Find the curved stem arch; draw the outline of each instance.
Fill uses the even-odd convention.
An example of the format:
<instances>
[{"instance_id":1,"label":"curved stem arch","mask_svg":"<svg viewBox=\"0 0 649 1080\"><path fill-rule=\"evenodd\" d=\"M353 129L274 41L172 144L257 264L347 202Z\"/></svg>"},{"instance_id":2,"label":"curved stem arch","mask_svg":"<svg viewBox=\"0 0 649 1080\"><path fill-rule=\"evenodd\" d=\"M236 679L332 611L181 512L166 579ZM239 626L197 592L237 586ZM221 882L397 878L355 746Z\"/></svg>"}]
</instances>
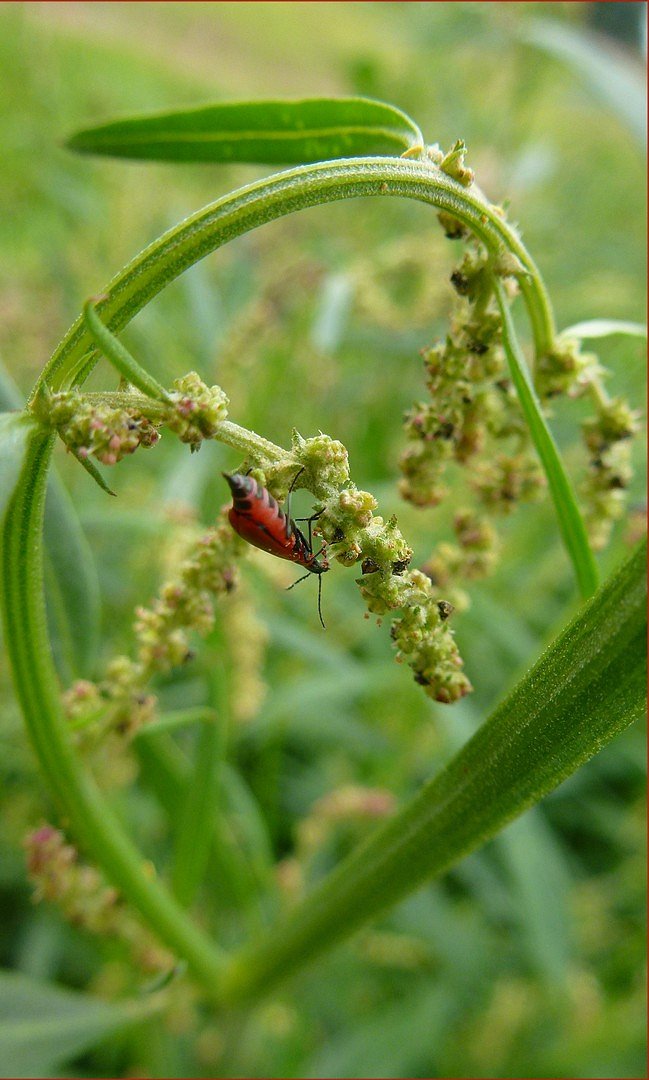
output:
<instances>
[{"instance_id":1,"label":"curved stem arch","mask_svg":"<svg viewBox=\"0 0 649 1080\"><path fill-rule=\"evenodd\" d=\"M355 197L384 196L411 198L449 213L471 229L495 257L508 252L518 259L523 268L519 275L521 290L530 318L536 353L540 356L550 349L556 333L550 303L538 269L515 231L477 189L466 189L429 162L387 157L345 159L291 169L242 188L204 207L148 246L107 285L104 297L95 305L103 321L114 334L123 328L152 298L190 266L229 241L268 222L309 207ZM95 345L81 315L68 331L39 378L34 394L43 382L55 390L81 384L98 361Z\"/></svg>"},{"instance_id":2,"label":"curved stem arch","mask_svg":"<svg viewBox=\"0 0 649 1080\"><path fill-rule=\"evenodd\" d=\"M253 963L245 953L231 960L191 921L161 883L150 877L139 854L74 749L63 713L47 629L43 587L42 527L46 481L53 440L48 430L38 430L31 438L19 480L9 504L2 534L0 570L5 588L0 598L17 689L35 749L55 800L80 841L161 939L189 963L190 969L214 999L237 1001L251 998L308 959L324 942L340 936L341 897L347 905L349 930L371 911L368 896L378 896L376 880L392 881L392 899L465 853L563 778L637 715L641 681L636 643L640 628L639 561L584 614L575 631L594 643L583 662L579 652L575 670L581 680L572 697L562 691L574 689L571 671L559 671L555 681L539 679L537 667L514 712L503 707L450 768L373 841L350 860L355 873L341 894L336 884L347 871L342 870L285 929L275 945L267 939ZM518 259L518 274L538 356L552 348L555 332L551 308L540 273L518 236L477 189L465 189L429 162L379 157L340 160L291 169L245 187L210 204L152 243L110 282L96 308L104 325L118 333L151 299L193 264L229 241L268 222L309 207L354 197L389 196L412 198L449 213L473 231L495 259L508 253ZM61 390L84 382L100 355L81 315L61 342L35 386ZM488 771L499 754L503 762L500 774L494 768L487 778L501 799L492 801L490 821L485 825L483 796L479 790L469 819L465 797L472 771L465 762ZM458 807L454 850L430 843L430 824L452 804ZM604 689L621 683L627 646L634 656L633 679L624 709L610 710ZM542 735L555 733L559 756L551 775ZM508 323L510 352L519 368L524 367ZM530 700L543 723L534 729L528 717ZM549 689L554 688L563 710L552 714ZM389 845L375 864L367 854L379 849L387 837ZM520 743L510 742L511 718L516 719ZM521 745L529 751L528 768L521 771ZM455 795L449 781L459 774L462 779ZM241 434L229 426L230 439L241 440ZM423 854L416 862L410 839ZM514 778L508 789L501 777ZM592 614L602 610L600 623ZM404 870L399 881L393 870Z\"/></svg>"}]
</instances>

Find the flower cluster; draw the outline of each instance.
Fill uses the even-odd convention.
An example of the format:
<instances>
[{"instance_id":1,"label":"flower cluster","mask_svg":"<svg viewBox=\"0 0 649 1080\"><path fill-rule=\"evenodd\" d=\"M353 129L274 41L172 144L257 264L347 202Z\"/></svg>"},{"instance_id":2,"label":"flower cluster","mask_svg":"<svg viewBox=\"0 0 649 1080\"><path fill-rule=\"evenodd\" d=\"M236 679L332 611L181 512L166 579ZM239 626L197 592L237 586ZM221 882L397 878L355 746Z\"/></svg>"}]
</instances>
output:
<instances>
[{"instance_id":1,"label":"flower cluster","mask_svg":"<svg viewBox=\"0 0 649 1080\"><path fill-rule=\"evenodd\" d=\"M441 703L451 703L471 692L472 685L462 670L463 663L448 622L453 609L449 601L440 601L429 577L420 571L409 572L407 583L408 595L401 617L394 622L391 628L391 636L398 650L397 660L407 662L414 672L415 681L422 686L428 696Z\"/></svg>"},{"instance_id":2,"label":"flower cluster","mask_svg":"<svg viewBox=\"0 0 649 1080\"><path fill-rule=\"evenodd\" d=\"M425 687L426 693L440 702L449 703L469 692L472 686L461 670L462 664L453 636L440 612L428 578L416 571L408 571L413 551L406 543L393 516L387 520L373 512L377 505L372 494L348 487L326 501L318 521L318 529L328 543L330 554L345 566L361 563L362 576L356 581L369 612L379 616L402 609L403 614L392 626L392 635L398 650L397 659L400 663L405 657L418 683Z\"/></svg>"},{"instance_id":3,"label":"flower cluster","mask_svg":"<svg viewBox=\"0 0 649 1080\"><path fill-rule=\"evenodd\" d=\"M171 967L174 959L155 940L141 923L133 917L117 891L107 884L98 870L80 862L76 848L67 842L60 831L49 825L44 825L25 837L28 873L35 886L34 900L57 903L69 922L102 937L116 937L127 945L138 967L151 972L159 972Z\"/></svg>"},{"instance_id":4,"label":"flower cluster","mask_svg":"<svg viewBox=\"0 0 649 1080\"><path fill-rule=\"evenodd\" d=\"M557 338L553 349L538 359L535 370L535 386L541 399L546 400L562 395L577 397L596 379L603 375L596 354L582 352L580 342L577 338Z\"/></svg>"},{"instance_id":5,"label":"flower cluster","mask_svg":"<svg viewBox=\"0 0 649 1080\"><path fill-rule=\"evenodd\" d=\"M104 677L98 684L78 679L63 695L63 704L75 739L86 753L91 753L96 767L98 754L102 781L106 785L121 785L133 779L134 761L124 752L131 737L156 718L157 698L145 689L152 676L184 663L192 657L188 633L208 634L214 624L214 598L230 593L236 583L236 560L245 550L245 545L224 519L197 539L172 580L165 583L150 607L137 608L134 627L137 649L135 659L119 654L107 666ZM230 660L235 667L254 659L258 667L264 641L250 612L248 620L241 610L235 624L240 628L245 625L245 647L238 648L235 641L229 640ZM242 719L250 715L251 700L249 695L242 709ZM257 701L263 690L258 681L252 680ZM237 637L235 629L227 637Z\"/></svg>"},{"instance_id":6,"label":"flower cluster","mask_svg":"<svg viewBox=\"0 0 649 1080\"><path fill-rule=\"evenodd\" d=\"M358 821L373 821L387 816L395 810L395 800L393 794L384 789L363 787L359 785L347 785L332 791L316 801L308 815L300 821L297 831L297 852L299 858L307 858L314 852L323 846L331 832L340 824Z\"/></svg>"},{"instance_id":7,"label":"flower cluster","mask_svg":"<svg viewBox=\"0 0 649 1080\"><path fill-rule=\"evenodd\" d=\"M440 542L422 569L427 575L440 596L449 596L457 580L471 581L487 576L492 572L498 557L498 539L495 529L488 519L472 510L462 510L455 514L453 525L457 543ZM452 596L455 607L467 606L463 595L458 599L454 591Z\"/></svg>"},{"instance_id":8,"label":"flower cluster","mask_svg":"<svg viewBox=\"0 0 649 1080\"><path fill-rule=\"evenodd\" d=\"M108 466L114 465L141 446L154 446L160 437L159 428L165 425L194 450L198 449L203 439L215 437L219 425L227 416L228 398L219 386L207 387L194 371L174 381L166 402L154 401L128 389L114 394L85 395L76 390L53 393L45 390L34 406L37 415L56 429L67 447L79 458L84 461L91 457Z\"/></svg>"},{"instance_id":9,"label":"flower cluster","mask_svg":"<svg viewBox=\"0 0 649 1080\"><path fill-rule=\"evenodd\" d=\"M625 502L625 493L631 478L631 441L639 429L639 415L620 397L609 399L602 384L607 373L594 353L582 352L580 340L562 334L556 341L553 349L539 360L535 374L535 383L541 398L547 400L562 395L577 397L589 394L595 405L595 415L582 423L582 436L588 455L588 471L581 490L586 504L586 520L592 545L597 550L603 549L608 541L613 523L622 516Z\"/></svg>"},{"instance_id":10,"label":"flower cluster","mask_svg":"<svg viewBox=\"0 0 649 1080\"><path fill-rule=\"evenodd\" d=\"M166 427L177 435L182 442L188 443L193 451L197 450L204 439L214 437L220 422L226 419L228 412L229 398L219 386L207 387L196 372L191 371L181 378L174 381L170 395L174 405L165 415L163 421Z\"/></svg>"},{"instance_id":11,"label":"flower cluster","mask_svg":"<svg viewBox=\"0 0 649 1080\"><path fill-rule=\"evenodd\" d=\"M126 456L132 454L139 446L148 447L155 445L159 438L159 432L149 418L143 414L138 406L115 407L103 402L95 402L74 390L54 394L50 397L48 420L57 430L64 443L80 458L84 460L92 456L106 466L115 465Z\"/></svg>"},{"instance_id":12,"label":"flower cluster","mask_svg":"<svg viewBox=\"0 0 649 1080\"><path fill-rule=\"evenodd\" d=\"M276 448L279 452L272 458L265 457L263 450L254 456L259 466L252 469L252 474L280 502L284 501L290 488L308 489L321 504L344 484L349 482L349 464L347 450L342 443L323 433L306 439L294 428L292 435L291 450L286 452Z\"/></svg>"},{"instance_id":13,"label":"flower cluster","mask_svg":"<svg viewBox=\"0 0 649 1080\"><path fill-rule=\"evenodd\" d=\"M139 668L140 681L145 681L155 672L164 672L187 661L191 656L187 635L191 629L204 636L211 630L214 619L214 597L228 593L236 584L236 560L245 550L244 542L234 532L225 518L220 523L209 530L202 536L191 555L180 565L176 579L165 584L151 607L137 609L135 627L138 649L137 661Z\"/></svg>"},{"instance_id":14,"label":"flower cluster","mask_svg":"<svg viewBox=\"0 0 649 1080\"><path fill-rule=\"evenodd\" d=\"M508 512L514 502L535 497L542 482L542 473L527 449L527 430L522 418L517 399L505 374L505 360L501 342L502 332L500 315L492 295L493 268L484 252L476 247L469 249L451 277L456 293L454 313L447 338L423 352L429 401L417 403L406 415L404 424L408 443L400 462L403 478L399 486L403 497L419 507L438 505L448 492L442 478L451 461L468 468L469 481L483 503L490 508ZM488 439L494 444L515 438L515 453L501 453L491 462L486 462L483 452Z\"/></svg>"},{"instance_id":15,"label":"flower cluster","mask_svg":"<svg viewBox=\"0 0 649 1080\"><path fill-rule=\"evenodd\" d=\"M333 790L316 801L308 814L298 824L294 854L280 862L277 867L278 884L285 899L291 903L297 901L304 892L309 874L310 863L343 827L360 827L389 815L395 810L395 799L390 791L380 788L370 788L359 785L347 785Z\"/></svg>"},{"instance_id":16,"label":"flower cluster","mask_svg":"<svg viewBox=\"0 0 649 1080\"><path fill-rule=\"evenodd\" d=\"M587 476L582 489L587 501L587 520L593 546L597 551L606 545L614 521L619 519L623 514L626 491L632 476L631 461L631 441L639 427L639 417L622 398L598 401L597 414L583 423L582 428L584 440L589 454L589 466Z\"/></svg>"}]
</instances>

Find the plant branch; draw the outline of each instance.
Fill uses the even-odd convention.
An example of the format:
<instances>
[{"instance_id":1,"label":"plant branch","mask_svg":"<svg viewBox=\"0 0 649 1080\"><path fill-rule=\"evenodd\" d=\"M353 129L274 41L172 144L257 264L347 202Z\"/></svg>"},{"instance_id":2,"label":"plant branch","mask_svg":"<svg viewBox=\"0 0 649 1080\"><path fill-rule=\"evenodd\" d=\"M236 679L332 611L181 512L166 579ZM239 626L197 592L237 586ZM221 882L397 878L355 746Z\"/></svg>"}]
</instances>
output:
<instances>
[{"instance_id":1,"label":"plant branch","mask_svg":"<svg viewBox=\"0 0 649 1080\"><path fill-rule=\"evenodd\" d=\"M557 515L559 526L566 549L572 562L583 600L590 598L598 587L598 574L597 565L590 547L586 530L570 480L564 467L563 462L546 422L530 376L526 362L516 336L511 316L501 282L494 279L495 293L502 319L503 345L512 377L530 433L544 469Z\"/></svg>"},{"instance_id":2,"label":"plant branch","mask_svg":"<svg viewBox=\"0 0 649 1080\"><path fill-rule=\"evenodd\" d=\"M529 313L537 355L542 355L551 348L556 333L550 303L537 267L518 236L479 192L463 187L429 162L390 158L358 158L297 167L239 189L200 210L147 247L100 292L107 297L95 305L102 322L113 333L119 332L154 296L189 267L230 240L264 224L301 209L349 198L373 196L405 197L421 201L453 215L470 228L494 256L509 252L521 262L520 286ZM41 375L34 392L44 383L56 390L83 383L98 359L95 343L82 314L71 327Z\"/></svg>"},{"instance_id":3,"label":"plant branch","mask_svg":"<svg viewBox=\"0 0 649 1080\"><path fill-rule=\"evenodd\" d=\"M67 820L75 837L166 945L184 960L210 995L215 995L224 963L224 954L195 926L152 874L124 833L102 793L77 756L61 708L58 682L52 659L47 632L43 588L42 535L45 489L53 441L51 434L38 430L31 438L19 480L6 513L2 541L2 601L7 647L12 663L16 691L24 712L32 743L53 796L63 817Z\"/></svg>"},{"instance_id":4,"label":"plant branch","mask_svg":"<svg viewBox=\"0 0 649 1080\"><path fill-rule=\"evenodd\" d=\"M265 996L278 983L399 901L429 878L441 874L558 785L627 726L642 716L646 701L646 546L644 542L557 638L532 669L441 773L396 815L346 858L279 927L245 948L230 961L222 986L224 999L233 1005Z\"/></svg>"}]
</instances>

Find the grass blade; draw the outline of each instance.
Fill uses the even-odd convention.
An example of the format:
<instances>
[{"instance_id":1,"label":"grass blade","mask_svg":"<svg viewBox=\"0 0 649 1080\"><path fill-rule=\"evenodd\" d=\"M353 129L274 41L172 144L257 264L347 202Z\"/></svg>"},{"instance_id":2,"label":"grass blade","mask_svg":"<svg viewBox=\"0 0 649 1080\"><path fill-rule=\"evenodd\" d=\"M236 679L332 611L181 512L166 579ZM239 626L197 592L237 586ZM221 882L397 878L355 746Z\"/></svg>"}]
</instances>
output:
<instances>
[{"instance_id":1,"label":"grass blade","mask_svg":"<svg viewBox=\"0 0 649 1080\"><path fill-rule=\"evenodd\" d=\"M592 319L575 324L561 331L560 337L565 338L594 339L617 335L635 337L647 340L647 326L639 323L613 319Z\"/></svg>"},{"instance_id":2,"label":"grass blade","mask_svg":"<svg viewBox=\"0 0 649 1080\"><path fill-rule=\"evenodd\" d=\"M218 790L219 773L225 746L225 725L222 717L201 724L195 750L192 773L186 788L178 822L171 883L175 897L183 907L189 907L193 902L204 875L209 856L211 834L206 825L206 814L214 808Z\"/></svg>"},{"instance_id":3,"label":"grass blade","mask_svg":"<svg viewBox=\"0 0 649 1080\"><path fill-rule=\"evenodd\" d=\"M284 100L215 104L192 109L126 118L77 132L68 139L67 146L76 151L117 157L164 161L267 164L276 165L306 164L334 158L384 154L398 156L408 150L423 146L423 138L416 124L395 107L365 98L315 98L298 101Z\"/></svg>"},{"instance_id":4,"label":"grass blade","mask_svg":"<svg viewBox=\"0 0 649 1080\"><path fill-rule=\"evenodd\" d=\"M1 971L0 976L0 1043L2 1047L1 1076L22 1078L45 1076L102 1040L156 1011L151 1002L134 1002L108 1003L95 998L34 980L17 972Z\"/></svg>"},{"instance_id":5,"label":"grass blade","mask_svg":"<svg viewBox=\"0 0 649 1080\"><path fill-rule=\"evenodd\" d=\"M534 47L542 50L562 61L584 81L593 93L614 113L642 145L646 144L647 125L646 116L646 75L640 60L636 63L630 53L624 53L608 45L606 38L572 26L563 20L531 17L521 21L519 32L521 38Z\"/></svg>"},{"instance_id":6,"label":"grass blade","mask_svg":"<svg viewBox=\"0 0 649 1080\"><path fill-rule=\"evenodd\" d=\"M420 794L345 860L271 935L246 948L225 968L223 994L230 1001L252 1000L409 894L430 877L441 874L549 792L642 714L646 701L646 546L644 542L559 636L531 670L448 765Z\"/></svg>"},{"instance_id":7,"label":"grass blade","mask_svg":"<svg viewBox=\"0 0 649 1080\"><path fill-rule=\"evenodd\" d=\"M566 549L573 564L581 595L585 600L592 596L598 586L598 571L572 486L555 443L546 422L530 376L526 361L516 337L511 316L500 282L495 281L496 295L502 316L503 334L503 345L508 361L511 374L531 436L543 466L557 514L560 529Z\"/></svg>"},{"instance_id":8,"label":"grass blade","mask_svg":"<svg viewBox=\"0 0 649 1080\"><path fill-rule=\"evenodd\" d=\"M171 399L166 389L134 359L125 347L109 330L102 321L94 304L109 299L104 296L97 301L90 299L84 305L84 319L95 341L105 355L124 379L150 398L170 403Z\"/></svg>"}]
</instances>

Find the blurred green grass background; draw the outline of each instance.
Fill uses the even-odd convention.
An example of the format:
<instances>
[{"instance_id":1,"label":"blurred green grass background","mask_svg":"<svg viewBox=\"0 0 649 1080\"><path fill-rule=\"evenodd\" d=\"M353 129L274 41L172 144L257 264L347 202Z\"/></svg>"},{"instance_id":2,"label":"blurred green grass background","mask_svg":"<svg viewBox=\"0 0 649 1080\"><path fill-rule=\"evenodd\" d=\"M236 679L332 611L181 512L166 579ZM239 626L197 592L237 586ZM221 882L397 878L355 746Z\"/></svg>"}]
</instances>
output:
<instances>
[{"instance_id":1,"label":"blurred green grass background","mask_svg":"<svg viewBox=\"0 0 649 1080\"><path fill-rule=\"evenodd\" d=\"M263 173L255 168L142 165L77 158L61 149L67 133L115 115L225 99L362 93L392 102L414 116L430 142L464 138L479 182L493 200L506 199L550 290L560 327L594 316L642 321L645 292L645 186L643 148L606 89L611 74L587 36L601 85L533 43L536 18L571 36L588 34L591 4L56 3L1 6L0 13L0 200L0 360L25 395L80 306L146 243L202 204ZM633 729L495 840L246 1018L183 1027L182 1017L151 1021L91 1050L65 1075L234 1076L636 1076L644 1074L644 750L641 732ZM323 429L349 447L354 481L378 494L384 514L395 513L421 564L448 529L463 489L438 511L421 513L399 502L396 491L401 412L423 393L419 350L445 330L454 252L427 208L410 203L354 201L285 218L235 242L182 277L132 322L123 340L166 383L191 368L230 393L232 418L286 446L293 426L307 436ZM255 561L244 571L267 639L263 667L264 696L236 731L230 762L239 796L231 823L267 864L293 853L298 824L325 793L352 783L384 788L403 800L459 746L575 609L576 592L548 502L523 508L503 524L504 551L498 575L472 589L472 606L454 625L475 694L451 709L431 704L392 661L387 631L364 621L351 574L336 570L325 581L326 636L318 627L313 589L284 593L284 574ZM56 463L92 547L102 592L102 645L94 676L112 654L128 650L133 607L150 600L172 561L179 507L208 522L227 497L219 472L239 463L227 448L206 444L197 458L166 437L153 454L138 454L109 476L119 500L108 500L70 458L57 451ZM52 908L32 908L20 842L46 809L4 665L0 671L3 814L0 828L1 962L40 980L107 992L115 946L70 928ZM137 785L119 796L143 847L163 867L169 851L169 825L151 793ZM612 392L644 400L643 350L638 342L615 337L600 345ZM248 920L237 897L222 895L210 879L201 915L227 945L242 939ZM167 708L202 702L209 647L195 675L178 674L159 689ZM575 476L579 475L578 423L584 407L560 404L551 423ZM317 853L309 874L320 876L362 834L361 827L337 830ZM604 574L628 551L628 522L622 522L601 561ZM631 44L621 58L631 78L641 63ZM92 389L114 385L103 366L92 376ZM641 452L631 505L643 501Z\"/></svg>"}]
</instances>

